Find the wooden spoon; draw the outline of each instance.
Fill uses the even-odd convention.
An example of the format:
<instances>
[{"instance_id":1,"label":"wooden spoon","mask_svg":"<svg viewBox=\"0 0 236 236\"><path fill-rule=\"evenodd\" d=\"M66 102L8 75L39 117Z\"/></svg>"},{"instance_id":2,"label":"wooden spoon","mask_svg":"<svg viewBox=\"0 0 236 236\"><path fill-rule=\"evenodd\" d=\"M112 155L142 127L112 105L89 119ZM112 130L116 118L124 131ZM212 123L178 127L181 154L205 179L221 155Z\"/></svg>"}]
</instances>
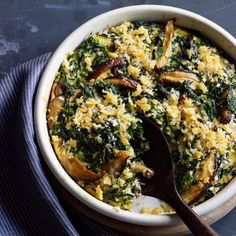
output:
<instances>
[{"instance_id":1,"label":"wooden spoon","mask_svg":"<svg viewBox=\"0 0 236 236\"><path fill-rule=\"evenodd\" d=\"M146 137L150 140L150 150L143 156L143 160L146 166L154 169L155 173L154 177L146 182L146 185L143 189L143 194L158 198L164 201L170 205L175 211L187 226L191 232L195 235L199 235L203 236L208 235L214 236L218 235L210 226L203 222L197 214L183 201L176 188L174 179L172 158L168 143L164 135L158 126L150 120L143 118L144 133Z\"/></svg>"}]
</instances>

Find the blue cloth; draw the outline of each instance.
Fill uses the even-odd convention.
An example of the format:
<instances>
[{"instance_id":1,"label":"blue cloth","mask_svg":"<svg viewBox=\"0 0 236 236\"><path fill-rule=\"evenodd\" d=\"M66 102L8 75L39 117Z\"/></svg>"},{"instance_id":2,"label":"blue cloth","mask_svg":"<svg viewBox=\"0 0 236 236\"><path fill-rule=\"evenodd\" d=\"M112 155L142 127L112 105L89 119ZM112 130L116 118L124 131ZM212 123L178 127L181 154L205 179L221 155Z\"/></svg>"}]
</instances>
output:
<instances>
[{"instance_id":1,"label":"blue cloth","mask_svg":"<svg viewBox=\"0 0 236 236\"><path fill-rule=\"evenodd\" d=\"M69 210L62 206L52 189L49 183L42 164L40 155L36 141L33 123L33 115L34 97L38 82L42 72L51 54L47 54L22 64L15 68L4 78L0 80L0 235L93 235L116 235L114 232L93 222L80 214Z\"/></svg>"}]
</instances>

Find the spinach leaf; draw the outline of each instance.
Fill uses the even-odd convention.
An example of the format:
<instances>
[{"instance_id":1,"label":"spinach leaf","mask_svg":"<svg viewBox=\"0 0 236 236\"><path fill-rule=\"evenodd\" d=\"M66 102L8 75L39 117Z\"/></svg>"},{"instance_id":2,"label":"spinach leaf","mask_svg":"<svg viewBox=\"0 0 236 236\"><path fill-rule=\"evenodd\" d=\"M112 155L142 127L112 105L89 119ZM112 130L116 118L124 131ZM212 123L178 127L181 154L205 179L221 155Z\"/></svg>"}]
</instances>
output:
<instances>
[{"instance_id":1,"label":"spinach leaf","mask_svg":"<svg viewBox=\"0 0 236 236\"><path fill-rule=\"evenodd\" d=\"M119 203L124 204L128 204L134 199L136 194L140 192L135 183L136 183L135 178L129 178L131 179L127 179L125 183L122 187L118 188L112 188L104 190L103 194L106 199Z\"/></svg>"},{"instance_id":2,"label":"spinach leaf","mask_svg":"<svg viewBox=\"0 0 236 236\"><path fill-rule=\"evenodd\" d=\"M98 55L94 58L92 66L93 69L100 65L108 59L108 55L106 53L102 53Z\"/></svg>"},{"instance_id":3,"label":"spinach leaf","mask_svg":"<svg viewBox=\"0 0 236 236\"><path fill-rule=\"evenodd\" d=\"M96 94L96 92L94 88L95 87L87 83L82 83L81 86L83 90L83 97L86 99L91 98L95 98Z\"/></svg>"},{"instance_id":4,"label":"spinach leaf","mask_svg":"<svg viewBox=\"0 0 236 236\"><path fill-rule=\"evenodd\" d=\"M177 177L177 187L180 192L184 192L185 191L191 186L197 184L197 180L189 173L191 172L185 172L185 173L184 175L182 171L181 177L180 175L178 179Z\"/></svg>"},{"instance_id":5,"label":"spinach leaf","mask_svg":"<svg viewBox=\"0 0 236 236\"><path fill-rule=\"evenodd\" d=\"M135 123L137 124L133 124L128 128L128 132L131 138L130 139L130 143L133 148L135 151L136 156L138 156L142 154L148 150L149 150L149 144L148 140L144 137L144 129L140 123Z\"/></svg>"},{"instance_id":6,"label":"spinach leaf","mask_svg":"<svg viewBox=\"0 0 236 236\"><path fill-rule=\"evenodd\" d=\"M211 121L212 120L213 120L217 113L215 101L214 99L208 97L207 99L206 97L206 101L204 98L200 100L202 101L201 107L205 112ZM203 101L204 99L204 103Z\"/></svg>"},{"instance_id":7,"label":"spinach leaf","mask_svg":"<svg viewBox=\"0 0 236 236\"><path fill-rule=\"evenodd\" d=\"M189 81L184 81L180 87L179 90L180 88L180 92L185 93L183 92L187 93L188 97L189 97L198 103L201 103L201 100L199 96L191 87L191 82Z\"/></svg>"},{"instance_id":8,"label":"spinach leaf","mask_svg":"<svg viewBox=\"0 0 236 236\"><path fill-rule=\"evenodd\" d=\"M203 94L200 92L196 91L191 88L191 83L190 81L186 81L181 85L180 90L182 92L186 92L188 96L189 97L195 101L201 109L201 111L202 113L207 115L209 119L209 120L213 120L214 116L215 118L217 113L216 108L216 103L214 98L208 94Z\"/></svg>"},{"instance_id":9,"label":"spinach leaf","mask_svg":"<svg viewBox=\"0 0 236 236\"><path fill-rule=\"evenodd\" d=\"M175 47L179 47L180 49L181 50L179 55L177 56L182 58L180 58L181 61L185 59L188 59L188 55L186 49L187 49L189 45L188 44L187 38L178 36L174 39L174 42L173 42L175 46Z\"/></svg>"},{"instance_id":10,"label":"spinach leaf","mask_svg":"<svg viewBox=\"0 0 236 236\"><path fill-rule=\"evenodd\" d=\"M198 162L198 160L190 160L188 156L181 156L181 158L179 153L178 155L178 160L174 160L177 161L177 162L175 166L175 176L177 188L180 192L184 192L185 191L192 185L193 185L197 184L197 180L194 177L192 172L191 174L191 171L196 169L196 166Z\"/></svg>"},{"instance_id":11,"label":"spinach leaf","mask_svg":"<svg viewBox=\"0 0 236 236\"><path fill-rule=\"evenodd\" d=\"M158 84L154 90L155 98L156 98L161 101L163 101L163 100L168 98L170 96L171 92L170 93L171 88L167 85L162 84Z\"/></svg>"},{"instance_id":12,"label":"spinach leaf","mask_svg":"<svg viewBox=\"0 0 236 236\"><path fill-rule=\"evenodd\" d=\"M167 68L165 68L165 72L166 70L170 71L173 71L177 69L178 70L183 70L187 72L192 72L187 65L184 64L183 61L179 55L172 55L171 58L171 65L169 70L167 66Z\"/></svg>"}]
</instances>

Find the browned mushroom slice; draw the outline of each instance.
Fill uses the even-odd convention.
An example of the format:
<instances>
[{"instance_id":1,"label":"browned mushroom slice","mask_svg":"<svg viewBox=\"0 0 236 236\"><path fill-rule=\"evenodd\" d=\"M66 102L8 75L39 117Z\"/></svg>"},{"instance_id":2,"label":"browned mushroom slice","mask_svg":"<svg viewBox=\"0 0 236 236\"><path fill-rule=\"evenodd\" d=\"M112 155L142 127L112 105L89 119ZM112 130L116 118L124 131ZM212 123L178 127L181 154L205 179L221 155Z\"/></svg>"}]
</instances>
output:
<instances>
[{"instance_id":1,"label":"browned mushroom slice","mask_svg":"<svg viewBox=\"0 0 236 236\"><path fill-rule=\"evenodd\" d=\"M171 54L172 48L172 41L174 33L174 28L172 20L169 20L167 24L165 29L165 33L163 45L163 52L162 56L158 59L156 65L157 69L161 69L162 68L166 65L167 61Z\"/></svg>"},{"instance_id":2,"label":"browned mushroom slice","mask_svg":"<svg viewBox=\"0 0 236 236\"><path fill-rule=\"evenodd\" d=\"M101 74L107 70L108 70L114 67L121 66L124 64L124 61L120 58L111 59L113 58L109 59L100 65L88 76L88 80L96 80Z\"/></svg>"},{"instance_id":3,"label":"browned mushroom slice","mask_svg":"<svg viewBox=\"0 0 236 236\"><path fill-rule=\"evenodd\" d=\"M77 159L73 157L64 157L66 158L62 158L61 162L63 166L70 176L77 180L83 180L94 181L102 177L102 176L90 170L81 162Z\"/></svg>"},{"instance_id":4,"label":"browned mushroom slice","mask_svg":"<svg viewBox=\"0 0 236 236\"><path fill-rule=\"evenodd\" d=\"M231 121L233 116L232 115L232 114L229 110L228 108L224 107L220 107L219 112L219 119L220 123L225 124L231 123L229 122Z\"/></svg>"},{"instance_id":5,"label":"browned mushroom slice","mask_svg":"<svg viewBox=\"0 0 236 236\"><path fill-rule=\"evenodd\" d=\"M153 169L147 167L142 163L138 162L133 166L132 171L134 173L141 173L144 177L148 179L152 179L153 178L155 173Z\"/></svg>"},{"instance_id":6,"label":"browned mushroom slice","mask_svg":"<svg viewBox=\"0 0 236 236\"><path fill-rule=\"evenodd\" d=\"M57 120L57 118L59 114L63 109L64 103L65 101L64 96L59 96L55 97L52 101L51 100L48 106L48 127L51 129L56 122Z\"/></svg>"},{"instance_id":7,"label":"browned mushroom slice","mask_svg":"<svg viewBox=\"0 0 236 236\"><path fill-rule=\"evenodd\" d=\"M64 146L62 145L63 141L61 138L59 138L55 141L54 139L53 144L54 148L60 162L68 174L72 177L77 180L83 180L94 181L102 177L102 175L96 173L91 170L90 170L80 161L76 158L72 156L69 156Z\"/></svg>"},{"instance_id":8,"label":"browned mushroom slice","mask_svg":"<svg viewBox=\"0 0 236 236\"><path fill-rule=\"evenodd\" d=\"M50 97L49 101L52 101L55 97L55 89L57 85L58 84L54 82L52 86Z\"/></svg>"},{"instance_id":9,"label":"browned mushroom slice","mask_svg":"<svg viewBox=\"0 0 236 236\"><path fill-rule=\"evenodd\" d=\"M198 181L199 181L196 185L192 185L189 189L182 194L182 197L185 201L187 203L190 205L191 205L198 201L204 194L207 190L209 186L209 185L214 178L216 173L217 167L217 165L215 155L209 155L205 160L202 165L196 173L195 176Z\"/></svg>"},{"instance_id":10,"label":"browned mushroom slice","mask_svg":"<svg viewBox=\"0 0 236 236\"><path fill-rule=\"evenodd\" d=\"M134 89L136 89L137 85L138 84L134 81L130 79L117 76L113 76L115 77L110 77L104 80L104 82L108 83L109 84L113 84L123 88Z\"/></svg>"},{"instance_id":11,"label":"browned mushroom slice","mask_svg":"<svg viewBox=\"0 0 236 236\"><path fill-rule=\"evenodd\" d=\"M59 96L65 93L66 89L66 85L62 83L59 83L55 86L54 90L54 94L55 96Z\"/></svg>"},{"instance_id":12,"label":"browned mushroom slice","mask_svg":"<svg viewBox=\"0 0 236 236\"><path fill-rule=\"evenodd\" d=\"M116 154L114 159L110 160L107 162L103 164L101 168L102 172L116 171L120 171L125 164L127 159L130 157L130 152L125 150L121 150Z\"/></svg>"},{"instance_id":13,"label":"browned mushroom slice","mask_svg":"<svg viewBox=\"0 0 236 236\"><path fill-rule=\"evenodd\" d=\"M172 72L165 72L161 74L160 79L163 83L175 85L179 85L185 81L191 81L191 87L194 89L196 89L199 83L200 82L198 78L195 74L191 73L184 72L180 71L174 71Z\"/></svg>"}]
</instances>

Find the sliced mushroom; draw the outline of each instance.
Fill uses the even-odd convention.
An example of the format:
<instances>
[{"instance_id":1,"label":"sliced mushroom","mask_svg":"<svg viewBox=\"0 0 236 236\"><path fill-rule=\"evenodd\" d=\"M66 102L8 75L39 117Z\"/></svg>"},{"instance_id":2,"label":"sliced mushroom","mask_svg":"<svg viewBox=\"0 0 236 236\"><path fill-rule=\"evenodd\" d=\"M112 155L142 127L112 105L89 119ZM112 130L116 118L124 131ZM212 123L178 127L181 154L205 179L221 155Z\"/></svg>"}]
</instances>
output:
<instances>
[{"instance_id":1,"label":"sliced mushroom","mask_svg":"<svg viewBox=\"0 0 236 236\"><path fill-rule=\"evenodd\" d=\"M120 150L115 156L115 158L103 164L101 168L102 172L119 171L120 171L125 164L127 159L130 157L130 152L125 150Z\"/></svg>"},{"instance_id":2,"label":"sliced mushroom","mask_svg":"<svg viewBox=\"0 0 236 236\"><path fill-rule=\"evenodd\" d=\"M58 84L54 82L52 86L52 88L50 96L50 101L52 101L55 97L55 89L57 85Z\"/></svg>"},{"instance_id":3,"label":"sliced mushroom","mask_svg":"<svg viewBox=\"0 0 236 236\"><path fill-rule=\"evenodd\" d=\"M54 95L57 96L63 95L65 93L66 89L67 88L65 84L62 83L58 83L55 88L54 91Z\"/></svg>"},{"instance_id":4,"label":"sliced mushroom","mask_svg":"<svg viewBox=\"0 0 236 236\"><path fill-rule=\"evenodd\" d=\"M52 88L51 92L50 101L51 101L56 97L64 94L66 90L66 85L62 83L58 83L54 82Z\"/></svg>"},{"instance_id":5,"label":"sliced mushroom","mask_svg":"<svg viewBox=\"0 0 236 236\"><path fill-rule=\"evenodd\" d=\"M219 110L219 119L220 123L225 124L231 123L229 122L231 121L233 116L231 112L230 112L228 108L224 107L221 107Z\"/></svg>"},{"instance_id":6,"label":"sliced mushroom","mask_svg":"<svg viewBox=\"0 0 236 236\"><path fill-rule=\"evenodd\" d=\"M214 178L217 170L217 164L216 160L215 155L209 155L204 161L200 168L196 171L195 176L195 177L198 181L199 182L195 185L192 185L189 189L182 194L182 197L185 201L187 203L190 205L191 205L198 201L204 194L207 190L211 182Z\"/></svg>"},{"instance_id":7,"label":"sliced mushroom","mask_svg":"<svg viewBox=\"0 0 236 236\"><path fill-rule=\"evenodd\" d=\"M152 179L153 178L155 173L153 169L147 167L143 164L139 162L137 162L132 169L132 172L135 173L141 173L144 177L148 179Z\"/></svg>"},{"instance_id":8,"label":"sliced mushroom","mask_svg":"<svg viewBox=\"0 0 236 236\"><path fill-rule=\"evenodd\" d=\"M164 67L167 63L167 61L171 54L172 48L172 41L174 34L174 28L172 20L169 20L167 24L165 29L165 33L163 45L163 53L161 57L157 60L156 66L159 70Z\"/></svg>"},{"instance_id":9,"label":"sliced mushroom","mask_svg":"<svg viewBox=\"0 0 236 236\"><path fill-rule=\"evenodd\" d=\"M75 157L71 156L69 156L64 146L62 146L62 139L59 139L56 143L56 141L53 142L54 148L60 162L68 174L72 177L77 180L83 180L94 181L102 177L102 175L96 173L91 170L90 170L80 161Z\"/></svg>"},{"instance_id":10,"label":"sliced mushroom","mask_svg":"<svg viewBox=\"0 0 236 236\"><path fill-rule=\"evenodd\" d=\"M107 70L111 69L111 68L124 65L124 61L120 58L111 59L113 58L109 59L100 65L88 76L88 80L96 80L101 74Z\"/></svg>"},{"instance_id":11,"label":"sliced mushroom","mask_svg":"<svg viewBox=\"0 0 236 236\"><path fill-rule=\"evenodd\" d=\"M134 89L136 89L137 85L138 84L134 81L130 79L121 77L119 76L113 76L115 77L110 77L104 80L104 82L105 82L109 84L113 84L123 88Z\"/></svg>"},{"instance_id":12,"label":"sliced mushroom","mask_svg":"<svg viewBox=\"0 0 236 236\"><path fill-rule=\"evenodd\" d=\"M102 176L85 167L85 165L77 159L73 157L69 157L63 158L63 162L62 160L61 162L66 171L74 178L78 180L83 180L94 181L102 177Z\"/></svg>"},{"instance_id":13,"label":"sliced mushroom","mask_svg":"<svg viewBox=\"0 0 236 236\"><path fill-rule=\"evenodd\" d=\"M57 120L57 118L59 114L63 109L64 103L65 101L64 96L59 96L55 97L52 101L50 101L48 108L48 127L51 129L56 122Z\"/></svg>"},{"instance_id":14,"label":"sliced mushroom","mask_svg":"<svg viewBox=\"0 0 236 236\"><path fill-rule=\"evenodd\" d=\"M160 79L163 83L175 85L179 85L183 83L185 81L191 81L191 87L194 89L196 89L199 83L200 82L198 78L195 74L191 73L184 72L180 71L175 71L171 72L165 72L161 74Z\"/></svg>"}]
</instances>

